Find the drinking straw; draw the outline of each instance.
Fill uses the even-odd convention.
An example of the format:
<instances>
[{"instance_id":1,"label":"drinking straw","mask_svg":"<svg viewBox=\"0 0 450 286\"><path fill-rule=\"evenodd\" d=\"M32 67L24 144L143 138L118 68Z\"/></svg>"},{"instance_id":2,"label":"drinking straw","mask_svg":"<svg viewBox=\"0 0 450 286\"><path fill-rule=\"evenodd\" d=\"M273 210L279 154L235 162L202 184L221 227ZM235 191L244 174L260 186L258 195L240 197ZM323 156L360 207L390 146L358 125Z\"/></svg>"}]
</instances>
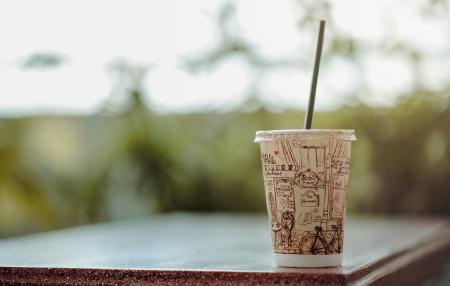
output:
<instances>
[{"instance_id":1,"label":"drinking straw","mask_svg":"<svg viewBox=\"0 0 450 286\"><path fill-rule=\"evenodd\" d=\"M314 68L311 86L308 107L307 112L305 116L304 127L306 129L311 129L311 126L314 109L315 98L318 76L319 69L322 50L323 44L323 40L325 24L326 23L323 19L320 22L319 32L316 50Z\"/></svg>"}]
</instances>

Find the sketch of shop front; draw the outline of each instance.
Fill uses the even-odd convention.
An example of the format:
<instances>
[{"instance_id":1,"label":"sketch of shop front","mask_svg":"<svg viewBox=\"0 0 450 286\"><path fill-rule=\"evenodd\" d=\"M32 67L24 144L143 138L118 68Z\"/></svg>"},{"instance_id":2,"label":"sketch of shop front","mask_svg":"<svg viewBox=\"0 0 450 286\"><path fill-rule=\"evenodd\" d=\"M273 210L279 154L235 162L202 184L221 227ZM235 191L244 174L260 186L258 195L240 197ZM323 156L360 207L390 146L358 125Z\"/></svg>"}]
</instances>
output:
<instances>
[{"instance_id":1,"label":"sketch of shop front","mask_svg":"<svg viewBox=\"0 0 450 286\"><path fill-rule=\"evenodd\" d=\"M262 145L262 159L267 199L267 207L271 223L274 251L280 253L322 254L341 253L342 249L343 233L342 227L345 216L346 193L348 188L348 179L350 156L350 141L341 140L333 138L326 139L322 138L292 139L280 138Z\"/></svg>"},{"instance_id":2,"label":"sketch of shop front","mask_svg":"<svg viewBox=\"0 0 450 286\"><path fill-rule=\"evenodd\" d=\"M326 169L327 147L323 144L307 144L299 142L294 144L299 161L299 169L294 178L295 186L294 190L298 198L298 206L297 213L298 225L305 231L314 231L315 226L319 226L328 219L328 214L327 205L325 202L327 199Z\"/></svg>"}]
</instances>

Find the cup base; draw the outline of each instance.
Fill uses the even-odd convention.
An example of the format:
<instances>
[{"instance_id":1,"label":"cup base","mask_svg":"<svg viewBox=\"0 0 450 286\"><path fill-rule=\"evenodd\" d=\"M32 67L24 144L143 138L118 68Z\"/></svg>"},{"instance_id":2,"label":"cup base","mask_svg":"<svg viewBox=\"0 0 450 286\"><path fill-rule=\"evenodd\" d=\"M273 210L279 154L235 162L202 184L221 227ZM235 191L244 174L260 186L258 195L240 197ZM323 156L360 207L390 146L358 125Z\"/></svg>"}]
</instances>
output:
<instances>
[{"instance_id":1,"label":"cup base","mask_svg":"<svg viewBox=\"0 0 450 286\"><path fill-rule=\"evenodd\" d=\"M310 255L288 254L284 254L274 253L274 258L276 266L285 267L330 267L341 266L342 262L342 254L326 255Z\"/></svg>"}]
</instances>

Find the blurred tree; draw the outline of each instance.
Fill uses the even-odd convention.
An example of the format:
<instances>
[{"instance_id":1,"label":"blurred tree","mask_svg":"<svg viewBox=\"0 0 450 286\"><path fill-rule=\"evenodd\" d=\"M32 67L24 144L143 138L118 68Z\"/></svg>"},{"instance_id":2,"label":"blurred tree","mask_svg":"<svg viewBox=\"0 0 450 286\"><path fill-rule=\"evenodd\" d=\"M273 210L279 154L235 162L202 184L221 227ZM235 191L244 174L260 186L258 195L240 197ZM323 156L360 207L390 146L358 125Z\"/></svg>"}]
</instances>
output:
<instances>
[{"instance_id":1,"label":"blurred tree","mask_svg":"<svg viewBox=\"0 0 450 286\"><path fill-rule=\"evenodd\" d=\"M137 190L143 195L150 195L149 210L152 205L150 202L155 199L157 203L153 205L158 211L165 211L171 208L171 195L173 188L171 172L172 174L174 167L171 156L164 147L164 143L157 140L157 133L152 130L151 113L144 100L145 96L145 91L143 85L146 75L148 67L144 66L130 64L124 61L117 61L110 65L110 71L115 81L115 87L113 88L112 99L106 106L107 111L113 101L115 103L119 102L118 110L120 111L118 118L120 121L120 128L118 133L118 141L121 145L120 150L111 164L113 168L115 164L119 164L125 160L129 162L131 170L136 171L136 179L129 188L131 190Z\"/></svg>"},{"instance_id":2,"label":"blurred tree","mask_svg":"<svg viewBox=\"0 0 450 286\"><path fill-rule=\"evenodd\" d=\"M268 110L262 96L264 76L275 69L310 69L310 54L302 58L269 58L239 32L235 5L228 3L221 8L214 24L218 26L219 40L213 48L182 59L189 72L201 72L216 68L234 56L246 64L251 75L251 80L241 105L229 113L203 113L183 115L157 115L151 112L144 86L149 65L135 65L123 60L114 62L109 68L113 84L111 95L97 115L79 117L39 117L0 120L0 235L107 220L162 211L178 210L199 211L264 211L265 206L258 146L252 142L256 130L299 128L303 115L301 111L289 109L278 113ZM314 124L315 128L352 128L357 130L358 141L353 144L349 202L349 211L380 213L450 214L450 102L450 84L432 89L423 81L426 53L400 39L387 38L377 43L364 43L338 30L330 17L327 27L334 35L324 56L324 66L334 57L340 57L350 62L360 73L355 80L355 91L347 96L349 105L332 112L320 112L315 115ZM361 103L359 99L371 90L364 79L364 56L376 51L384 57L401 56L410 64L414 77L412 88L390 108L373 108ZM300 2L299 26L303 29L315 29L317 14L329 16L329 1ZM23 68L57 67L66 62L64 58L53 54L37 53L24 61ZM422 11L430 18L440 14L445 1L432 1Z\"/></svg>"},{"instance_id":3,"label":"blurred tree","mask_svg":"<svg viewBox=\"0 0 450 286\"><path fill-rule=\"evenodd\" d=\"M401 99L395 108L389 109L372 109L367 113L358 115L358 121L352 123L361 132L370 145L372 171L378 182L375 187L366 191L372 195L372 200L366 202L357 208L361 211L384 213L425 213L448 214L450 210L450 133L448 127L450 123L450 111L449 98L439 93L435 93L428 91L418 91L414 94Z\"/></svg>"},{"instance_id":4,"label":"blurred tree","mask_svg":"<svg viewBox=\"0 0 450 286\"><path fill-rule=\"evenodd\" d=\"M55 53L45 52L39 52L31 55L24 60L22 64L22 68L27 69L42 69L55 68L60 66L66 62L66 61L65 57Z\"/></svg>"},{"instance_id":5,"label":"blurred tree","mask_svg":"<svg viewBox=\"0 0 450 286\"><path fill-rule=\"evenodd\" d=\"M0 121L0 131L2 135L0 138L0 237L13 233L23 232L24 231L31 232L39 230L43 223L49 227L56 227L58 223L56 216L57 211L52 206L47 196L43 185L34 161L26 154L23 144L23 139L26 129L26 120L17 120L13 122Z\"/></svg>"}]
</instances>

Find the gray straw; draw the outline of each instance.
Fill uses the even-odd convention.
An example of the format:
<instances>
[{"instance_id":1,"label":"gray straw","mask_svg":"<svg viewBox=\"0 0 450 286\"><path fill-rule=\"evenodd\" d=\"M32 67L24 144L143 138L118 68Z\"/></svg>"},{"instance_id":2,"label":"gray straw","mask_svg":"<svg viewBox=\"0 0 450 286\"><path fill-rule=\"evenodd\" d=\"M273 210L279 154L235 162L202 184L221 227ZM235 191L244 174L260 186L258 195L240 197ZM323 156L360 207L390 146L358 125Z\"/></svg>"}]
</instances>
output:
<instances>
[{"instance_id":1,"label":"gray straw","mask_svg":"<svg viewBox=\"0 0 450 286\"><path fill-rule=\"evenodd\" d=\"M319 32L316 50L314 68L311 87L307 113L306 113L305 117L304 128L307 129L311 129L312 119L314 110L315 96L317 84L319 69L322 50L325 24L326 23L323 19L320 22Z\"/></svg>"}]
</instances>

